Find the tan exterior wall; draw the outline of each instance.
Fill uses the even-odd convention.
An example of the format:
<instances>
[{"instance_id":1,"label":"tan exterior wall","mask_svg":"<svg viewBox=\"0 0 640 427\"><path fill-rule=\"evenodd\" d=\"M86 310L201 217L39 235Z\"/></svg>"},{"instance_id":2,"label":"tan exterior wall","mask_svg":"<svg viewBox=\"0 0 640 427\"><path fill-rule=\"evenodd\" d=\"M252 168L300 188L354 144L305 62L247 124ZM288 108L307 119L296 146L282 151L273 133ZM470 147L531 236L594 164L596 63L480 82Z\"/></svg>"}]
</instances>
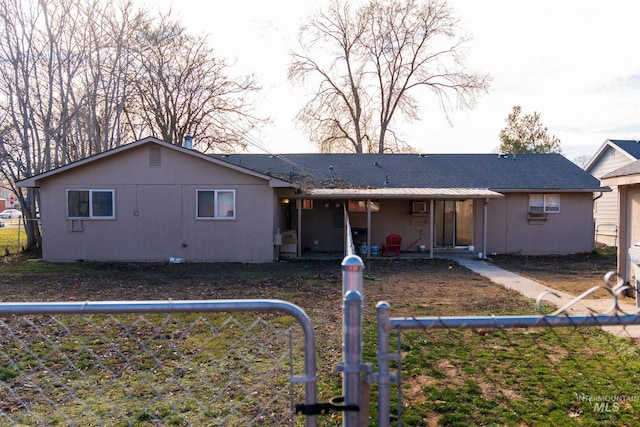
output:
<instances>
[{"instance_id":1,"label":"tan exterior wall","mask_svg":"<svg viewBox=\"0 0 640 427\"><path fill-rule=\"evenodd\" d=\"M267 181L241 173L171 149L161 148L161 166L151 166L149 145L142 145L121 155L111 156L51 177L43 182L41 189L42 227L46 234L43 246L43 258L48 261L98 260L103 261L168 261L170 257L182 258L187 262L211 261L258 262L273 262L273 234L276 212L274 192ZM66 193L68 189L115 189L115 219L87 219L70 221L67 216ZM236 218L232 220L196 219L196 189L231 189L236 191Z\"/></svg>"},{"instance_id":2,"label":"tan exterior wall","mask_svg":"<svg viewBox=\"0 0 640 427\"><path fill-rule=\"evenodd\" d=\"M561 212L549 213L547 221L528 221L529 193L507 193L505 198L487 200L486 253L537 255L583 253L593 250L593 237L592 193L561 193ZM379 245L383 244L388 234L394 233L402 235L401 251L416 252L420 244L430 248L430 215L415 215L410 212L411 200L379 200L380 211L371 213L371 241ZM302 211L301 242L303 251L331 252L343 250L342 201L314 200L314 209ZM473 244L476 252L483 252L483 221L485 200L479 199L473 203ZM352 228L369 229L366 212L349 212ZM355 244L366 242L366 234L355 238ZM297 215L294 211L293 229L297 229Z\"/></svg>"},{"instance_id":3,"label":"tan exterior wall","mask_svg":"<svg viewBox=\"0 0 640 427\"><path fill-rule=\"evenodd\" d=\"M344 250L343 200L313 200L313 209L298 210L292 189L271 189L268 180L235 170L178 150L150 143L140 145L50 176L41 181L41 204L43 240L43 260L63 262L81 260L114 261L166 262L171 258L180 258L187 262L270 262L275 259L274 232L279 228L283 233L288 228L299 231L298 237L301 251L331 252ZM561 193L561 212L548 214L548 221L533 223L527 221L529 193L507 193L505 199L474 200L472 240L476 252L533 254L564 254L590 251L593 247L592 193ZM411 199L380 199L380 211L371 213L370 223L366 212L350 212L351 227L370 230L372 242L382 246L387 235L394 233L402 236L402 252L417 251L420 245L431 247L430 214L411 214ZM67 191L71 189L106 189L114 191L115 219L69 219L67 213ZM235 219L196 219L196 193L198 189L234 190L236 195ZM290 227L287 226L287 205L282 203L285 197L290 198ZM487 211L486 244L483 240L485 202ZM160 150L160 158L152 154L151 147ZM366 241L365 233L355 243Z\"/></svg>"},{"instance_id":4,"label":"tan exterior wall","mask_svg":"<svg viewBox=\"0 0 640 427\"><path fill-rule=\"evenodd\" d=\"M386 199L379 201L380 205L380 211L376 213L371 213L372 221L371 241L377 243L379 247L384 244L387 236L390 234L397 234L402 237L401 250L408 252L417 251L419 245L425 245L428 251L430 238L429 229L429 216L424 214L411 214L411 200L390 200ZM367 213L350 213L351 222L353 227L367 227ZM426 205L429 206L428 200Z\"/></svg>"},{"instance_id":5,"label":"tan exterior wall","mask_svg":"<svg viewBox=\"0 0 640 427\"><path fill-rule=\"evenodd\" d=\"M491 199L488 206L487 243L487 253L520 254L528 255L565 254L589 252L593 249L592 193L560 193L561 199L561 208L559 213L549 213L546 221L528 221L529 199L529 193L507 193L504 199Z\"/></svg>"}]
</instances>

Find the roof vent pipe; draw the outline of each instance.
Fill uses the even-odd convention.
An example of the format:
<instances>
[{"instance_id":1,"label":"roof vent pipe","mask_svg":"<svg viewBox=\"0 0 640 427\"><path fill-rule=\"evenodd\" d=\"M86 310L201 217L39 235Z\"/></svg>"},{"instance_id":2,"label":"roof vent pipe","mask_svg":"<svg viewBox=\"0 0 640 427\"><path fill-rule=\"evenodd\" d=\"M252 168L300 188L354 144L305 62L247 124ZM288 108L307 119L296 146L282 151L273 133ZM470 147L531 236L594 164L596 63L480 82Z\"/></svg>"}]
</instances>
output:
<instances>
[{"instance_id":1,"label":"roof vent pipe","mask_svg":"<svg viewBox=\"0 0 640 427\"><path fill-rule=\"evenodd\" d=\"M190 135L185 135L184 140L184 148L191 149L193 148L193 137Z\"/></svg>"}]
</instances>

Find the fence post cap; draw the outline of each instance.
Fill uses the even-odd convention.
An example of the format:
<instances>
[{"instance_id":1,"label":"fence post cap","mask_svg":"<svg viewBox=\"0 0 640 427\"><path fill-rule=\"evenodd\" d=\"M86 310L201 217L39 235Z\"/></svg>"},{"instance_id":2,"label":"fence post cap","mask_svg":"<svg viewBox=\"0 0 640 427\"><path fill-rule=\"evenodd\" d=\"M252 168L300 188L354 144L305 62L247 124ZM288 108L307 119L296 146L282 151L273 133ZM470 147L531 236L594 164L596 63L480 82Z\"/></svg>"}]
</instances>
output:
<instances>
[{"instance_id":1,"label":"fence post cap","mask_svg":"<svg viewBox=\"0 0 640 427\"><path fill-rule=\"evenodd\" d=\"M341 264L343 270L363 270L364 264L361 257L357 255L347 255L343 260Z\"/></svg>"}]
</instances>

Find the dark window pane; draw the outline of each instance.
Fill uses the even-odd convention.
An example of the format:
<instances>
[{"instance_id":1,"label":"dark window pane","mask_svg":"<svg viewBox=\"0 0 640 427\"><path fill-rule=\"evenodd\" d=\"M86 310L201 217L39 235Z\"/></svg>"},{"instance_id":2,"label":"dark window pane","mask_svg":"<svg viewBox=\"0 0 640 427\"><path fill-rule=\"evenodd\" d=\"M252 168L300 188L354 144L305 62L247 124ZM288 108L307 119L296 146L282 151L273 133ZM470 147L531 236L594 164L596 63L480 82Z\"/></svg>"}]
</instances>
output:
<instances>
[{"instance_id":1,"label":"dark window pane","mask_svg":"<svg viewBox=\"0 0 640 427\"><path fill-rule=\"evenodd\" d=\"M214 191L198 191L198 208L197 217L214 217Z\"/></svg>"},{"instance_id":2,"label":"dark window pane","mask_svg":"<svg viewBox=\"0 0 640 427\"><path fill-rule=\"evenodd\" d=\"M113 207L113 193L110 191L92 191L92 206L93 210L92 215L98 217L110 217L114 216Z\"/></svg>"},{"instance_id":3,"label":"dark window pane","mask_svg":"<svg viewBox=\"0 0 640 427\"><path fill-rule=\"evenodd\" d=\"M73 190L68 192L68 213L69 217L89 217L89 191L83 190L84 191Z\"/></svg>"}]
</instances>

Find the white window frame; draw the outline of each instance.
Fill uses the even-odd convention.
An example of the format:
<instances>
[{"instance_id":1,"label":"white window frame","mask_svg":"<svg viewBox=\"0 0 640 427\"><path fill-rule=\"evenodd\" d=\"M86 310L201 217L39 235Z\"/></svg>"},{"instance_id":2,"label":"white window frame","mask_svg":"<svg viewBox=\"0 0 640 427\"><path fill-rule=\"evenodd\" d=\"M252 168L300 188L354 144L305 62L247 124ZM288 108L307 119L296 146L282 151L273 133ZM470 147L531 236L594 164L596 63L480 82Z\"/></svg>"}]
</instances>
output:
<instances>
[{"instance_id":1,"label":"white window frame","mask_svg":"<svg viewBox=\"0 0 640 427\"><path fill-rule=\"evenodd\" d=\"M560 194L529 194L529 213L559 213L561 205L561 199Z\"/></svg>"},{"instance_id":2,"label":"white window frame","mask_svg":"<svg viewBox=\"0 0 640 427\"><path fill-rule=\"evenodd\" d=\"M67 189L66 198L67 218L90 219L115 219L116 206L115 203L115 189ZM88 192L87 208L86 206L87 214L85 215L78 215L72 216L69 210L69 196L71 192ZM99 215L94 210L93 198L95 193L111 193L111 215Z\"/></svg>"},{"instance_id":3,"label":"white window frame","mask_svg":"<svg viewBox=\"0 0 640 427\"><path fill-rule=\"evenodd\" d=\"M235 220L236 218L237 205L236 200L236 190L232 189L196 189L196 218L202 220ZM204 192L213 193L213 203L214 203L212 215L201 215L199 194ZM223 193L232 193L232 215L219 215L219 196Z\"/></svg>"}]
</instances>

